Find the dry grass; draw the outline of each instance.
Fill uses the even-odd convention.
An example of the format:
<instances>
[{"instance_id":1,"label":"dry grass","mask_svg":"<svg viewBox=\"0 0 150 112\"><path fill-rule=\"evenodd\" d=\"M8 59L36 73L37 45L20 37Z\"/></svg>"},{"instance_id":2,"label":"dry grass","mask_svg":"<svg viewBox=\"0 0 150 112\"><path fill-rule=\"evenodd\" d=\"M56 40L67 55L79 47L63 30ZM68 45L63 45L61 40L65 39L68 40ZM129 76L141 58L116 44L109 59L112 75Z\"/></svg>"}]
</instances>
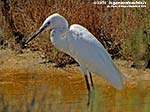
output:
<instances>
[{"instance_id":1,"label":"dry grass","mask_svg":"<svg viewBox=\"0 0 150 112\"><path fill-rule=\"evenodd\" d=\"M107 49L112 56L113 57L118 57L122 56L126 59L137 57L131 54L136 54L131 50L132 42L128 44L130 40L134 42L134 40L136 37L136 32L140 30L141 32L150 25L148 17L150 9L149 6L149 1L147 0L147 8L106 8L105 6L97 5L92 5L90 1L86 2L83 0L62 0L58 1L50 0L24 1L18 0L14 0L10 2L6 2L10 9L5 9L3 13L4 17L3 19L6 20L6 26L4 23L4 33L7 40L13 40L11 34L11 30L14 32L20 32L27 38L33 34L40 26L46 17L56 12L66 17L70 25L76 23L83 25L97 37ZM39 36L39 38L33 41L31 48L34 46L33 50L36 49L40 50L45 56L48 60L56 63L61 66L67 63L74 63L74 60L63 53L54 48L49 39L49 32L45 32ZM137 29L139 25L143 25L141 29ZM12 22L13 25L11 27L9 22ZM4 2L1 2L1 5L4 6ZM5 13L9 12L9 14Z\"/></svg>"}]
</instances>

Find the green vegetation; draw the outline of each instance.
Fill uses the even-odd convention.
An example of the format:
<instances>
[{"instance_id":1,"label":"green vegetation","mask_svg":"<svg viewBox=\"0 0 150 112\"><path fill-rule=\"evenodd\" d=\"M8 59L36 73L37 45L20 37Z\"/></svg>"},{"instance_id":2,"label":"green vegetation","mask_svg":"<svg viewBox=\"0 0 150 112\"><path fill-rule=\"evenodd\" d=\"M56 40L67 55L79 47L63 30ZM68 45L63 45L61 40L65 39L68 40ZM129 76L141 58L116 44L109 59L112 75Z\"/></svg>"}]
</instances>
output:
<instances>
[{"instance_id":1,"label":"green vegetation","mask_svg":"<svg viewBox=\"0 0 150 112\"><path fill-rule=\"evenodd\" d=\"M149 60L149 49L150 41L149 34L148 36L145 32L150 29L150 19L149 15L146 15L144 14L146 10L136 8L135 13L136 14L134 18L136 18L133 24L134 24L134 26L133 28L129 28L132 27L127 25L128 24L126 20L127 20L126 16L124 14L122 18L124 22L123 23L123 28L125 33L125 37L123 42L121 46L122 46L122 54L124 57L124 58L128 60L129 59L133 60L133 66L137 67L143 65L141 66L146 66L146 64ZM145 61L143 62L145 63L141 63L141 60ZM125 13L126 15L126 12Z\"/></svg>"}]
</instances>

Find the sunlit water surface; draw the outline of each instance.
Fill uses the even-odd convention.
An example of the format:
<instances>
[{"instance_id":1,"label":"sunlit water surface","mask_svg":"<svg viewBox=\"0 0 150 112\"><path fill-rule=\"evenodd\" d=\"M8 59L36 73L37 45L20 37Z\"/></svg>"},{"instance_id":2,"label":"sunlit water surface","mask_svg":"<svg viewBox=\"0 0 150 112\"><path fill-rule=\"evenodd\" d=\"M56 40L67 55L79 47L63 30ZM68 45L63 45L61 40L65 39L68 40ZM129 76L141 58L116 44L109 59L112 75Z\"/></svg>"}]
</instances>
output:
<instances>
[{"instance_id":1,"label":"sunlit water surface","mask_svg":"<svg viewBox=\"0 0 150 112\"><path fill-rule=\"evenodd\" d=\"M93 112L134 112L132 111L140 112L150 112L150 82L145 80L141 81L137 84L133 83L125 84L125 88L121 91L114 89L108 82L97 76L93 74L94 83L96 89L92 93L91 97L92 99L89 106L87 106L87 91L85 81L83 76L79 69L65 70L63 69L51 68L47 70L36 70L32 71L24 70L4 70L0 72L0 108L4 108L2 107L5 106L15 111L18 110L22 111L29 110L35 112L39 111L43 112L47 111L58 112L88 112L86 111Z\"/></svg>"}]
</instances>

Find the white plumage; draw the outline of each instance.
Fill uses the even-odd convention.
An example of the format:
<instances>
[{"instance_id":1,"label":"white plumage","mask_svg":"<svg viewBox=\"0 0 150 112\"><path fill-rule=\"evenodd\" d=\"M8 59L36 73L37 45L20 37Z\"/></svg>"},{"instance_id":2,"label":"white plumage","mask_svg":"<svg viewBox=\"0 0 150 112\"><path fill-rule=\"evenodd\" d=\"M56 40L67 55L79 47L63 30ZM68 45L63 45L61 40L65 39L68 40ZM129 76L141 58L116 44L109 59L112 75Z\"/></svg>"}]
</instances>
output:
<instances>
[{"instance_id":1,"label":"white plumage","mask_svg":"<svg viewBox=\"0 0 150 112\"><path fill-rule=\"evenodd\" d=\"M71 26L69 31L71 32L72 36L69 36L68 38L68 42L70 50L70 55L75 58L80 65L90 72L94 72L96 75L100 75L111 83L114 87L118 89L122 89L123 87L121 72L119 71L109 55L101 43L85 28L79 25L75 25L77 24Z\"/></svg>"},{"instance_id":2,"label":"white plumage","mask_svg":"<svg viewBox=\"0 0 150 112\"><path fill-rule=\"evenodd\" d=\"M122 74L118 69L114 63L110 56L101 43L85 28L84 27L77 24L71 25L69 29L68 27L68 23L66 19L62 16L56 13L50 16L45 20L43 24L37 32L29 39L28 39L26 43L27 43L37 36L40 33L46 29L52 29L50 38L53 44L59 49L73 57L79 64L84 75L86 75L89 73L87 72L92 72L96 74L97 75L101 76L105 79L109 81L112 85L114 87L120 90L121 89L123 88Z\"/></svg>"}]
</instances>

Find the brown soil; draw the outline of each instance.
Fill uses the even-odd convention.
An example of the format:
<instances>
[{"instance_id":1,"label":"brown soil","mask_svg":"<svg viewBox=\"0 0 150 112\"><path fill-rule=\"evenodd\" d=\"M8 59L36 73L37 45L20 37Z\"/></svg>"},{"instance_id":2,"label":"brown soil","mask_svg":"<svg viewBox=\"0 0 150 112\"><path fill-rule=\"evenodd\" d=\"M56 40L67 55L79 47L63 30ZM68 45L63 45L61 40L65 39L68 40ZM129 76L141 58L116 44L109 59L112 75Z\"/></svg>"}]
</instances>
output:
<instances>
[{"instance_id":1,"label":"brown soil","mask_svg":"<svg viewBox=\"0 0 150 112\"><path fill-rule=\"evenodd\" d=\"M54 67L54 64L50 63L44 63L47 62L43 59L42 58L42 54L38 51L31 51L28 49L23 50L23 53L17 53L14 49L14 51L7 48L0 50L0 73L5 72L5 73L13 71L18 71L18 72L23 70L24 71L30 72L39 71L43 71L43 72L48 70L48 71L52 69L56 69L66 71L68 72L73 71L80 72L81 74L79 67L76 65L69 65L64 68L58 68ZM150 70L148 69L145 70L141 69L130 68L130 66L131 62L129 62L122 60L115 60L115 62L119 68L123 73L127 80L124 82L136 83L140 80L150 80Z\"/></svg>"}]
</instances>

